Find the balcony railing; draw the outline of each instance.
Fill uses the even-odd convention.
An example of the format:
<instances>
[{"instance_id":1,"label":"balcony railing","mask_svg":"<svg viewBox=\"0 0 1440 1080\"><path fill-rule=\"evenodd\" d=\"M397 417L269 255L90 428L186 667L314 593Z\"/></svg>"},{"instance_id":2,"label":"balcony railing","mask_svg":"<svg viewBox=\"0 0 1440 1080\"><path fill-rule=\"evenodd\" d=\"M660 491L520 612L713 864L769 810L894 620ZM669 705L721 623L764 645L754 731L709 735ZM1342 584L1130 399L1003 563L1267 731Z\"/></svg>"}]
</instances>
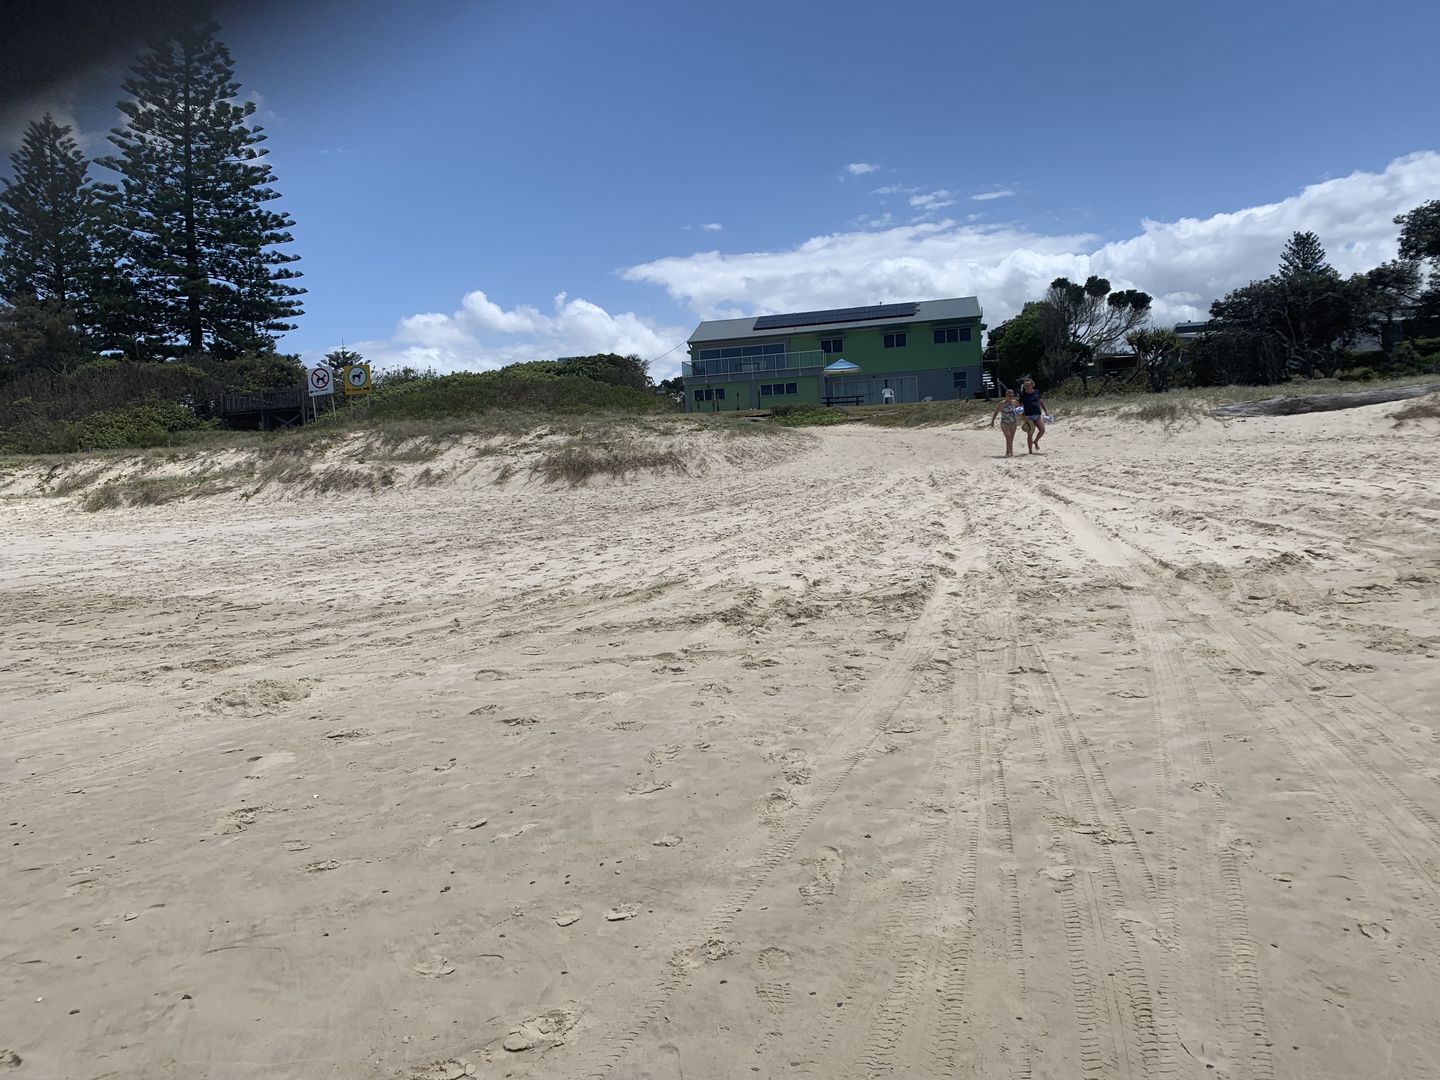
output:
<instances>
[{"instance_id":1,"label":"balcony railing","mask_svg":"<svg viewBox=\"0 0 1440 1080\"><path fill-rule=\"evenodd\" d=\"M809 351L682 361L682 376L686 378L745 377L767 377L786 373L794 375L807 368L819 369L838 358L819 350Z\"/></svg>"}]
</instances>

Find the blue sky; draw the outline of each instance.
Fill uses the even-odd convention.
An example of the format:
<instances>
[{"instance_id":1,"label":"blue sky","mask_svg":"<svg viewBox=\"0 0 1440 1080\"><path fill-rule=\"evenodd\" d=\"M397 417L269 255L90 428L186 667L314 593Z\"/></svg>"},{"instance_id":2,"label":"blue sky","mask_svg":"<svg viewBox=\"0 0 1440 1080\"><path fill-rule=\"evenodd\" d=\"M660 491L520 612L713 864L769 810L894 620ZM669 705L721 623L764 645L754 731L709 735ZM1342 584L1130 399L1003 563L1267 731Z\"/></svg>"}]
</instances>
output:
<instances>
[{"instance_id":1,"label":"blue sky","mask_svg":"<svg viewBox=\"0 0 1440 1080\"><path fill-rule=\"evenodd\" d=\"M345 339L380 363L478 369L520 359L613 349L653 357L681 343L700 317L977 293L993 326L1058 275L1097 272L1156 294L1158 321L1197 316L1219 292L1272 270L1288 232L1313 227L1347 272L1394 256L1393 215L1440 193L1434 74L1412 46L1440 39L1440 4L1383 0L1358 7L1289 3L976 5L932 2L670 2L314 0L224 27L245 89L257 95L309 292L306 316L282 346L313 356ZM119 78L94 76L36 102L75 122L92 150L102 149ZM672 373L682 349L655 363L656 374Z\"/></svg>"}]
</instances>

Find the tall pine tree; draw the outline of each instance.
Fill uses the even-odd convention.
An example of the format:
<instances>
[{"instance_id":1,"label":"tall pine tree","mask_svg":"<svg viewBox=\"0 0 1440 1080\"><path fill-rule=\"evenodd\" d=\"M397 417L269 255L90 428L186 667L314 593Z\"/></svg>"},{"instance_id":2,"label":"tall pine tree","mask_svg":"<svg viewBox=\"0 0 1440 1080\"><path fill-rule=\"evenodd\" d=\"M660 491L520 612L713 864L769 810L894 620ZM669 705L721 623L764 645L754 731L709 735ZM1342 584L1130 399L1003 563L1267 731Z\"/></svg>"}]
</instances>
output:
<instances>
[{"instance_id":1,"label":"tall pine tree","mask_svg":"<svg viewBox=\"0 0 1440 1080\"><path fill-rule=\"evenodd\" d=\"M89 296L96 261L97 211L96 185L87 178L89 163L76 144L68 126L58 125L49 114L28 124L21 147L11 158L15 179L0 179L0 297L9 302L25 299L72 310Z\"/></svg>"},{"instance_id":2,"label":"tall pine tree","mask_svg":"<svg viewBox=\"0 0 1440 1080\"><path fill-rule=\"evenodd\" d=\"M297 297L305 291L289 283L301 275L289 266L299 257L276 250L291 240L292 219L265 207L278 196L265 154L263 128L250 123L256 104L240 101L232 57L211 22L160 43L137 61L123 87L130 99L118 104L128 122L109 136L120 153L101 162L122 176L109 195L118 223L127 235L123 263L131 294L124 298L125 315L150 351L165 354L211 352L223 357L272 346L276 335L291 329L302 309Z\"/></svg>"},{"instance_id":3,"label":"tall pine tree","mask_svg":"<svg viewBox=\"0 0 1440 1080\"><path fill-rule=\"evenodd\" d=\"M96 313L92 300L98 272L97 243L99 214L96 185L87 178L89 164L71 136L71 128L58 124L49 115L28 125L20 149L11 156L14 179L0 179L0 368L7 374L38 367L57 372L70 370L92 355L91 332L95 329Z\"/></svg>"}]
</instances>

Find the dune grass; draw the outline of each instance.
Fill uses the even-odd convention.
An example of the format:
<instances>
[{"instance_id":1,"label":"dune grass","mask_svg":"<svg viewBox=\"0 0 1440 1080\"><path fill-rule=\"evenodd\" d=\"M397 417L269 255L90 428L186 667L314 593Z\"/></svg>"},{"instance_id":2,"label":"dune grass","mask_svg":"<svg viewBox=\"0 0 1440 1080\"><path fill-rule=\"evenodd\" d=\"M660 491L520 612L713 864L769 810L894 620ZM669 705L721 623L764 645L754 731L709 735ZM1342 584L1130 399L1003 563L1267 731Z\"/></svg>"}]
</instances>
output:
<instances>
[{"instance_id":1,"label":"dune grass","mask_svg":"<svg viewBox=\"0 0 1440 1080\"><path fill-rule=\"evenodd\" d=\"M1407 422L1425 419L1431 419L1440 420L1440 391L1411 401L1392 415L1396 426L1401 426Z\"/></svg>"},{"instance_id":2,"label":"dune grass","mask_svg":"<svg viewBox=\"0 0 1440 1080\"><path fill-rule=\"evenodd\" d=\"M155 506L181 500L222 494L238 490L241 484L235 475L206 471L187 476L155 477L140 477L107 482L89 491L80 501L81 508L88 512L128 506Z\"/></svg>"},{"instance_id":3,"label":"dune grass","mask_svg":"<svg viewBox=\"0 0 1440 1080\"><path fill-rule=\"evenodd\" d=\"M561 482L574 486L580 486L599 476L625 478L641 472L672 473L689 473L687 458L677 449L657 447L628 441L617 442L573 442L544 453L533 467L536 474L548 482Z\"/></svg>"}]
</instances>

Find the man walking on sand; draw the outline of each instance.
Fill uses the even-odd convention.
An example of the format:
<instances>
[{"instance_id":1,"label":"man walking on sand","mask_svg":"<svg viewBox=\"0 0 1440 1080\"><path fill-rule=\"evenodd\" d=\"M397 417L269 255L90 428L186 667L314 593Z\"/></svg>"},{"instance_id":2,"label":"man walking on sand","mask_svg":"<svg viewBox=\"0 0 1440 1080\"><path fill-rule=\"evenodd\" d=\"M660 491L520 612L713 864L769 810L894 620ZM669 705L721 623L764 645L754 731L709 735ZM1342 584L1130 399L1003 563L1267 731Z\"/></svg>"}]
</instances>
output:
<instances>
[{"instance_id":1,"label":"man walking on sand","mask_svg":"<svg viewBox=\"0 0 1440 1080\"><path fill-rule=\"evenodd\" d=\"M1027 445L1029 453L1033 454L1039 452L1039 443L1045 433L1045 407L1033 379L1027 377L1023 382L1019 396L1026 423Z\"/></svg>"}]
</instances>

